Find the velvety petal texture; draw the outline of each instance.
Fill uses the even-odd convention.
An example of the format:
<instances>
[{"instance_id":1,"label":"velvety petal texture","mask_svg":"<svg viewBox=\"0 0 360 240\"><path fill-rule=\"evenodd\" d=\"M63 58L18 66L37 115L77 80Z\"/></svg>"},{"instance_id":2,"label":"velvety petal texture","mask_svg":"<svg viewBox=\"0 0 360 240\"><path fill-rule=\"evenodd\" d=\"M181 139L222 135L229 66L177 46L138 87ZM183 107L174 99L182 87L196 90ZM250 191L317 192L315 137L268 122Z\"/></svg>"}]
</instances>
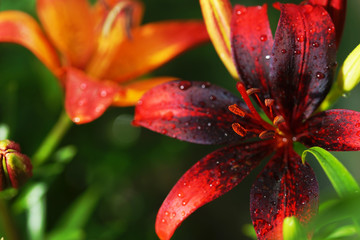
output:
<instances>
[{"instance_id":1,"label":"velvety petal texture","mask_svg":"<svg viewBox=\"0 0 360 240\"><path fill-rule=\"evenodd\" d=\"M272 151L273 147L271 142L262 141L260 142L248 143L231 147L226 147L208 155L197 163L183 175L173 188L162 205L158 213L156 221L156 232L161 240L169 240L180 223L198 208L222 195L230 190L243 180L250 172L254 168L255 168L262 159Z\"/></svg>"},{"instance_id":2,"label":"velvety petal texture","mask_svg":"<svg viewBox=\"0 0 360 240\"><path fill-rule=\"evenodd\" d=\"M293 150L287 149L280 149L265 167L256 180L251 190L250 201L250 210L251 216L256 233L259 240L279 240L283 239L282 232L282 225L284 218L291 216L295 216L299 219L301 223L306 223L310 221L313 216L317 213L318 203L318 192L319 194L318 184L314 173L308 164L302 164L301 159Z\"/></svg>"},{"instance_id":3,"label":"velvety petal texture","mask_svg":"<svg viewBox=\"0 0 360 240\"><path fill-rule=\"evenodd\" d=\"M350 110L338 109L333 110L328 110L315 115L306 122L299 130L300 137L299 138L301 142L308 146L318 146L331 151L360 151L360 112Z\"/></svg>"},{"instance_id":4,"label":"velvety petal texture","mask_svg":"<svg viewBox=\"0 0 360 240\"><path fill-rule=\"evenodd\" d=\"M247 7L239 5L236 5L234 9L231 25L231 41L234 60L241 79L245 84L247 88L259 88L263 94L267 94L268 90L267 80L269 68L271 49L273 45L273 39L267 15L267 5L252 7Z\"/></svg>"},{"instance_id":5,"label":"velvety petal texture","mask_svg":"<svg viewBox=\"0 0 360 240\"><path fill-rule=\"evenodd\" d=\"M120 46L116 50L116 57L104 71L102 78L109 79L113 79L120 82L140 76L160 66L188 49L206 41L209 39L205 26L202 21L170 21L166 22L150 23L132 30L132 38L122 42Z\"/></svg>"},{"instance_id":6,"label":"velvety petal texture","mask_svg":"<svg viewBox=\"0 0 360 240\"><path fill-rule=\"evenodd\" d=\"M7 11L3 12L0 12L0 42L8 42L20 44L28 49L36 55L57 77L60 73L60 61L55 49L48 40L42 31L38 24L32 17L25 13L17 11Z\"/></svg>"},{"instance_id":7,"label":"velvety petal texture","mask_svg":"<svg viewBox=\"0 0 360 240\"><path fill-rule=\"evenodd\" d=\"M244 112L248 111L242 102L228 91L217 86L204 82L175 81L157 86L146 93L140 100L136 107L134 124L142 126L154 131L182 140L202 144L217 144L233 142L243 139L232 130L232 123L237 122L247 128L257 128L257 125L253 124L251 119L246 116L242 118L237 116L228 110L228 106L235 104ZM249 133L247 137L252 136Z\"/></svg>"},{"instance_id":8,"label":"velvety petal texture","mask_svg":"<svg viewBox=\"0 0 360 240\"><path fill-rule=\"evenodd\" d=\"M110 81L97 81L92 79L83 72L77 69L69 68L66 71L66 81L65 108L69 116L75 123L80 124L86 123L92 121L102 115L104 112L113 102L115 95L121 94L123 90L117 84Z\"/></svg>"},{"instance_id":9,"label":"velvety petal texture","mask_svg":"<svg viewBox=\"0 0 360 240\"><path fill-rule=\"evenodd\" d=\"M344 27L346 12L347 0L309 0L308 2L311 4L315 5L319 5L324 7L330 15L333 21L335 27L336 33L336 38L337 46L339 46Z\"/></svg>"},{"instance_id":10,"label":"velvety petal texture","mask_svg":"<svg viewBox=\"0 0 360 240\"><path fill-rule=\"evenodd\" d=\"M275 101L275 105L279 106L279 114L283 116L289 127L293 129L305 119L307 119L317 108L325 97L329 90L333 81L336 54L335 29L331 19L327 12L321 6L285 4L280 4L281 14L275 37L275 42L270 61L270 70L271 96Z\"/></svg>"},{"instance_id":11,"label":"velvety petal texture","mask_svg":"<svg viewBox=\"0 0 360 240\"><path fill-rule=\"evenodd\" d=\"M91 11L90 6L87 0L37 0L37 13L42 24L50 38L59 51L65 56L66 63L71 66L81 68L85 66L94 49L96 40L95 31L95 23Z\"/></svg>"}]
</instances>

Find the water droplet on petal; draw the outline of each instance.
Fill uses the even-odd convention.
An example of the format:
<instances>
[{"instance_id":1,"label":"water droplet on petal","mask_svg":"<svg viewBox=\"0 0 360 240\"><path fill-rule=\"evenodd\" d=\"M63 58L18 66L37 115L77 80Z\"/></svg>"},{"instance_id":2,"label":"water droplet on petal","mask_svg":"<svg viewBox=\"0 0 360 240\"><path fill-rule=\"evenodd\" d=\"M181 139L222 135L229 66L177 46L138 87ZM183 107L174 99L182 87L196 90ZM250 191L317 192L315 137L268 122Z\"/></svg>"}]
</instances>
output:
<instances>
[{"instance_id":1,"label":"water droplet on petal","mask_svg":"<svg viewBox=\"0 0 360 240\"><path fill-rule=\"evenodd\" d=\"M267 41L267 35L261 35L260 37L260 41L265 42L263 41Z\"/></svg>"},{"instance_id":2,"label":"water droplet on petal","mask_svg":"<svg viewBox=\"0 0 360 240\"><path fill-rule=\"evenodd\" d=\"M316 78L321 79L325 78L325 77L324 73L320 72L317 72L316 74Z\"/></svg>"},{"instance_id":3,"label":"water droplet on petal","mask_svg":"<svg viewBox=\"0 0 360 240\"><path fill-rule=\"evenodd\" d=\"M321 45L317 42L313 42L312 45L313 47L317 48Z\"/></svg>"},{"instance_id":4,"label":"water droplet on petal","mask_svg":"<svg viewBox=\"0 0 360 240\"><path fill-rule=\"evenodd\" d=\"M201 88L204 88L202 89L207 88L211 86L211 83L207 82L205 82L201 84Z\"/></svg>"},{"instance_id":5,"label":"water droplet on petal","mask_svg":"<svg viewBox=\"0 0 360 240\"><path fill-rule=\"evenodd\" d=\"M211 94L210 99L211 101L215 101L217 99L216 96L212 95Z\"/></svg>"},{"instance_id":6,"label":"water droplet on petal","mask_svg":"<svg viewBox=\"0 0 360 240\"><path fill-rule=\"evenodd\" d=\"M272 57L270 55L266 55L265 58L267 60L268 60Z\"/></svg>"},{"instance_id":7,"label":"water droplet on petal","mask_svg":"<svg viewBox=\"0 0 360 240\"><path fill-rule=\"evenodd\" d=\"M85 83L81 83L80 85L80 89L83 90L87 88L87 84Z\"/></svg>"},{"instance_id":8,"label":"water droplet on petal","mask_svg":"<svg viewBox=\"0 0 360 240\"><path fill-rule=\"evenodd\" d=\"M287 52L286 49L282 49L281 52L281 53L285 54Z\"/></svg>"},{"instance_id":9,"label":"water droplet on petal","mask_svg":"<svg viewBox=\"0 0 360 240\"><path fill-rule=\"evenodd\" d=\"M170 212L166 211L164 212L165 216L168 216L170 214L168 213Z\"/></svg>"},{"instance_id":10,"label":"water droplet on petal","mask_svg":"<svg viewBox=\"0 0 360 240\"><path fill-rule=\"evenodd\" d=\"M294 54L298 55L302 53L301 52L300 50L294 50Z\"/></svg>"},{"instance_id":11,"label":"water droplet on petal","mask_svg":"<svg viewBox=\"0 0 360 240\"><path fill-rule=\"evenodd\" d=\"M102 97L106 97L108 94L109 93L105 90L101 90L103 91L100 91L100 96Z\"/></svg>"},{"instance_id":12,"label":"water droplet on petal","mask_svg":"<svg viewBox=\"0 0 360 240\"><path fill-rule=\"evenodd\" d=\"M188 203L185 201L183 201L182 204L184 206Z\"/></svg>"},{"instance_id":13,"label":"water droplet on petal","mask_svg":"<svg viewBox=\"0 0 360 240\"><path fill-rule=\"evenodd\" d=\"M327 31L329 33L333 33L335 30L334 26L332 26L328 28Z\"/></svg>"},{"instance_id":14,"label":"water droplet on petal","mask_svg":"<svg viewBox=\"0 0 360 240\"><path fill-rule=\"evenodd\" d=\"M165 135L168 131L165 129L161 129L160 133Z\"/></svg>"},{"instance_id":15,"label":"water droplet on petal","mask_svg":"<svg viewBox=\"0 0 360 240\"><path fill-rule=\"evenodd\" d=\"M180 90L186 90L192 86L192 83L188 81L180 81L178 86Z\"/></svg>"},{"instance_id":16,"label":"water droplet on petal","mask_svg":"<svg viewBox=\"0 0 360 240\"><path fill-rule=\"evenodd\" d=\"M297 37L297 41L300 42L304 42L304 38L305 40L304 35L300 35Z\"/></svg>"}]
</instances>

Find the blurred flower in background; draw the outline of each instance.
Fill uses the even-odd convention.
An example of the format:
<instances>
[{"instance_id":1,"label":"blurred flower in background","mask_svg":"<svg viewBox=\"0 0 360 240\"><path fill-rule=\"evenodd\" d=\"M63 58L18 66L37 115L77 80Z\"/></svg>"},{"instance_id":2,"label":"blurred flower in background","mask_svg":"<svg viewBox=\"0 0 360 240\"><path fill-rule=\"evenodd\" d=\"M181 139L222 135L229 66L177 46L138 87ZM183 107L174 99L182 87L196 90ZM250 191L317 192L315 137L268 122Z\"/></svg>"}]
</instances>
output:
<instances>
[{"instance_id":1,"label":"blurred flower in background","mask_svg":"<svg viewBox=\"0 0 360 240\"><path fill-rule=\"evenodd\" d=\"M18 11L5 11L0 13L0 41L17 43L24 46L34 53L53 73L65 88L65 107L71 119L76 123L87 123L99 117L110 105L119 106L133 106L146 90L160 83L176 79L172 77L161 77L132 81L167 62L179 54L196 45L209 39L205 27L201 21L164 21L140 26L143 13L143 6L139 1L125 0L106 0L98 1L92 6L85 0L37 0L37 12L41 26L28 14Z\"/></svg>"}]
</instances>

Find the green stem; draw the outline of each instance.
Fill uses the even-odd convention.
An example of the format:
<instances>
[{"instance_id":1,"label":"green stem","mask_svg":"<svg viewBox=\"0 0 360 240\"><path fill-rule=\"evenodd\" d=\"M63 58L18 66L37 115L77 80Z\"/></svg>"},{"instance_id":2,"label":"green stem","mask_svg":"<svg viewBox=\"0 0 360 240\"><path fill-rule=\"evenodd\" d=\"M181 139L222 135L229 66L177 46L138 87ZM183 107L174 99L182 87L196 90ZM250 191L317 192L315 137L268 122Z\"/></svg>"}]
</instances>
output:
<instances>
[{"instance_id":1,"label":"green stem","mask_svg":"<svg viewBox=\"0 0 360 240\"><path fill-rule=\"evenodd\" d=\"M48 159L50 155L54 150L72 124L72 122L68 116L67 115L65 111L60 115L60 116L57 122L46 138L44 140L37 151L33 156L32 158L32 162L34 166L38 166L42 164Z\"/></svg>"},{"instance_id":2,"label":"green stem","mask_svg":"<svg viewBox=\"0 0 360 240\"><path fill-rule=\"evenodd\" d=\"M7 240L20 240L16 226L11 214L10 215L9 208L6 201L2 199L0 199L0 219L6 235L4 236L0 236L1 237L6 237Z\"/></svg>"}]
</instances>

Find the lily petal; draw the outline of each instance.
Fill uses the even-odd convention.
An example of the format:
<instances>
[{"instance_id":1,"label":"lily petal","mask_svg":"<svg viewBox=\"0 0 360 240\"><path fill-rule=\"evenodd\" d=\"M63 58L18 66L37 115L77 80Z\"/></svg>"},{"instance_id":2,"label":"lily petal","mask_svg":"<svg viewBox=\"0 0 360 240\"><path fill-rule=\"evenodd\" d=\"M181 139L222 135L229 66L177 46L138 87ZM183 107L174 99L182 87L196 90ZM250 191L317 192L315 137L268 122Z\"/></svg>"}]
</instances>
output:
<instances>
[{"instance_id":1,"label":"lily petal","mask_svg":"<svg viewBox=\"0 0 360 240\"><path fill-rule=\"evenodd\" d=\"M271 49L273 45L273 39L267 15L267 6L266 4L262 6L248 7L237 5L235 6L232 18L231 27L231 41L233 54L237 69L241 79L245 84L247 88L259 88L263 94L267 94L269 84L267 83L267 79L269 68Z\"/></svg>"},{"instance_id":2,"label":"lily petal","mask_svg":"<svg viewBox=\"0 0 360 240\"><path fill-rule=\"evenodd\" d=\"M116 95L114 99L113 105L124 107L128 106L132 106L136 104L145 92L158 85L163 84L163 83L173 81L178 79L174 77L155 77L157 78L152 78L138 81L131 83L128 84L124 86L123 87L124 92L121 92L121 94Z\"/></svg>"},{"instance_id":3,"label":"lily petal","mask_svg":"<svg viewBox=\"0 0 360 240\"><path fill-rule=\"evenodd\" d=\"M109 81L101 81L92 79L83 72L74 68L67 68L66 71L65 108L69 116L75 123L80 124L86 123L94 120L103 114L106 109L112 104L115 95L120 94L122 90L117 84Z\"/></svg>"},{"instance_id":4,"label":"lily petal","mask_svg":"<svg viewBox=\"0 0 360 240\"><path fill-rule=\"evenodd\" d=\"M308 146L318 146L330 151L360 151L360 112L350 110L338 109L333 110L329 110L315 115L308 120L299 131L306 134L305 136L300 136L299 138L301 142Z\"/></svg>"},{"instance_id":5,"label":"lily petal","mask_svg":"<svg viewBox=\"0 0 360 240\"><path fill-rule=\"evenodd\" d=\"M237 122L246 127L251 126L252 129L258 129L257 125L252 125L250 117L240 118L228 110L228 106L232 105L236 103L244 113L248 111L244 103L225 89L203 82L175 81L174 82L166 83L153 88L142 97L136 107L134 124L142 126L165 135L185 141L202 144L218 144L236 142L242 138L234 132L232 128L232 123ZM252 136L249 133L247 137Z\"/></svg>"},{"instance_id":6,"label":"lily petal","mask_svg":"<svg viewBox=\"0 0 360 240\"><path fill-rule=\"evenodd\" d=\"M220 58L230 73L234 78L238 78L238 76L234 63L232 59L230 43L230 25L232 12L232 8L231 3L227 0L200 0L200 4L203 16L207 29L212 42Z\"/></svg>"},{"instance_id":7,"label":"lily petal","mask_svg":"<svg viewBox=\"0 0 360 240\"><path fill-rule=\"evenodd\" d=\"M319 5L324 7L329 13L332 19L335 26L336 32L336 38L337 46L339 46L344 27L346 12L347 0L309 0L309 3L313 5Z\"/></svg>"},{"instance_id":8,"label":"lily petal","mask_svg":"<svg viewBox=\"0 0 360 240\"><path fill-rule=\"evenodd\" d=\"M226 147L218 150L208 155L197 163L183 175L173 188L163 203L158 213L155 226L157 234L161 240L166 240L170 239L177 227L192 213L197 209L207 203L219 197L229 191L244 179L259 163L263 158L270 154L273 148L272 141L259 141L261 142L246 143L231 147Z\"/></svg>"},{"instance_id":9,"label":"lily petal","mask_svg":"<svg viewBox=\"0 0 360 240\"><path fill-rule=\"evenodd\" d=\"M303 224L309 222L313 216L317 213L319 188L315 175L311 168L308 164L302 164L301 157L292 151L281 150L274 156L259 175L251 189L250 204L251 217L259 240L279 240L283 239L282 232L282 223L285 218L291 216L296 216Z\"/></svg>"},{"instance_id":10,"label":"lily petal","mask_svg":"<svg viewBox=\"0 0 360 240\"><path fill-rule=\"evenodd\" d=\"M317 108L325 97L329 90L333 81L336 57L335 30L331 19L327 12L320 6L286 4L280 4L281 14L275 37L275 41L270 66L270 82L272 83L271 90L272 97L279 107L279 114L284 117L291 129L296 129L296 126L311 115Z\"/></svg>"},{"instance_id":11,"label":"lily petal","mask_svg":"<svg viewBox=\"0 0 360 240\"><path fill-rule=\"evenodd\" d=\"M137 28L132 31L132 39L128 39L121 44L115 51L117 57L109 64L104 72L103 79L114 79L120 82L124 82L142 75L160 66L186 50L208 40L209 38L204 24L200 21L170 21L166 22L152 23Z\"/></svg>"},{"instance_id":12,"label":"lily petal","mask_svg":"<svg viewBox=\"0 0 360 240\"><path fill-rule=\"evenodd\" d=\"M69 65L80 68L84 67L93 51L94 50L96 38L95 33L95 21L92 16L89 4L87 0L37 0L37 13L42 24L53 43L64 56Z\"/></svg>"},{"instance_id":13,"label":"lily petal","mask_svg":"<svg viewBox=\"0 0 360 240\"><path fill-rule=\"evenodd\" d=\"M45 36L37 22L30 16L22 12L16 11L5 11L0 13L0 42L9 42L19 44L25 47L35 54L46 66L48 68L52 71L54 75L59 76L60 72L60 62L56 51Z\"/></svg>"}]
</instances>

